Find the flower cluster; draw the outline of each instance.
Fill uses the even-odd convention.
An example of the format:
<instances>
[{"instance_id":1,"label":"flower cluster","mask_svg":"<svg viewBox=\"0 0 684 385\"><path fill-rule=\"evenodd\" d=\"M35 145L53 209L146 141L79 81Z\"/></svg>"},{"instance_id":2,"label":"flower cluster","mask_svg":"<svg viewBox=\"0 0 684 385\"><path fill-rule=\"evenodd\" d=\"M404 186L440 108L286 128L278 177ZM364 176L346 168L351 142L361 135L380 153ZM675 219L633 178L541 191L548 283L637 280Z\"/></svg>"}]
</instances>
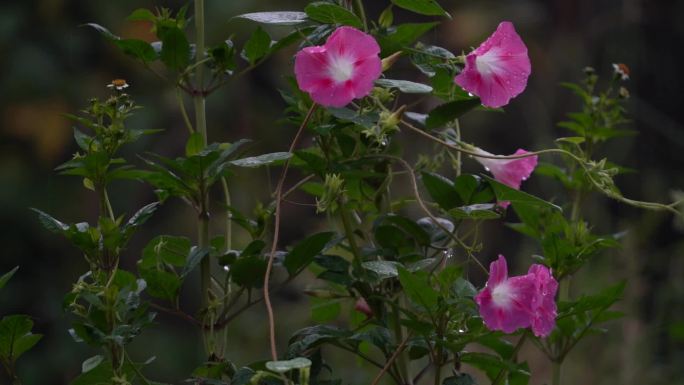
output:
<instances>
[{"instance_id":1,"label":"flower cluster","mask_svg":"<svg viewBox=\"0 0 684 385\"><path fill-rule=\"evenodd\" d=\"M531 327L534 334L539 337L545 337L549 335L554 327L557 310L555 300L558 284L547 267L537 264L532 265L526 275L509 277L505 256L499 255L498 259L491 263L489 279L485 288L474 298L479 307L480 313L487 327L492 330L500 330L507 333L511 333L521 328Z\"/></svg>"},{"instance_id":2,"label":"flower cluster","mask_svg":"<svg viewBox=\"0 0 684 385\"><path fill-rule=\"evenodd\" d=\"M372 36L351 27L341 27L334 31L323 46L306 47L297 53L295 60L295 74L300 89L309 93L314 102L330 107L343 107L353 100L369 95L375 82L382 74L382 63L379 55L380 47ZM555 298L557 283L548 268L541 265L532 265L527 275L508 278L505 258L500 255L498 260L492 263L490 277L486 287L476 298L482 318L488 328L511 333L520 328L531 327L536 336L548 336L555 324L556 309ZM494 108L504 106L525 89L531 69L527 48L510 22L502 22L491 36L476 49L465 57L465 67L454 79L455 83L470 93L479 97L484 106ZM518 190L523 180L529 177L537 165L537 155L510 159L496 159L494 154L473 146L476 160L500 182ZM365 300L361 299L356 305L357 310L368 315L372 314ZM519 148L513 155L525 155L529 152ZM509 202L498 202L503 207L508 206Z\"/></svg>"}]
</instances>

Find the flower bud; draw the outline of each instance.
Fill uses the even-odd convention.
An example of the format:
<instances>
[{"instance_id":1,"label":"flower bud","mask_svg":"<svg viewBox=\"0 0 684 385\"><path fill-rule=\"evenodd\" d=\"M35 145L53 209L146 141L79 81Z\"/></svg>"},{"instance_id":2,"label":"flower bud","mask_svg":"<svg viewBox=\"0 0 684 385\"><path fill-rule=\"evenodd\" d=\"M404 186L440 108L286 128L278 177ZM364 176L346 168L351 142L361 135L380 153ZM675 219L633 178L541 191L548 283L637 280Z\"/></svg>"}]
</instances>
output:
<instances>
[{"instance_id":1,"label":"flower bud","mask_svg":"<svg viewBox=\"0 0 684 385\"><path fill-rule=\"evenodd\" d=\"M391 4L380 14L378 22L381 27L386 28L390 27L392 25L393 21L393 13L392 9L393 5Z\"/></svg>"},{"instance_id":2,"label":"flower bud","mask_svg":"<svg viewBox=\"0 0 684 385\"><path fill-rule=\"evenodd\" d=\"M365 314L368 318L372 318L373 314L372 310L366 300L362 297L361 297L356 301L354 309L359 312Z\"/></svg>"},{"instance_id":3,"label":"flower bud","mask_svg":"<svg viewBox=\"0 0 684 385\"><path fill-rule=\"evenodd\" d=\"M385 58L383 58L381 62L382 66L382 72L384 72L391 68L394 63L400 58L403 53L402 51L398 51Z\"/></svg>"},{"instance_id":4,"label":"flower bud","mask_svg":"<svg viewBox=\"0 0 684 385\"><path fill-rule=\"evenodd\" d=\"M328 211L332 213L338 209L338 199L344 192L344 179L338 174L327 174L324 183L324 191L321 197L316 199L317 212L324 212Z\"/></svg>"}]
</instances>

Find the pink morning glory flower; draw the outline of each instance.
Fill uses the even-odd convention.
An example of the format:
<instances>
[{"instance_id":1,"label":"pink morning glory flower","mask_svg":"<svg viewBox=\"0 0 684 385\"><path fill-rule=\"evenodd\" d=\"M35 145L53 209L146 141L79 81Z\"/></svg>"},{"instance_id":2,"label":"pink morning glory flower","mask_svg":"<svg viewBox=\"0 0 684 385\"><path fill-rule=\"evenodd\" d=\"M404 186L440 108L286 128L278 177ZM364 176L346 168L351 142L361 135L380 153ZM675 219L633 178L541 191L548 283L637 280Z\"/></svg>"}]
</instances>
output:
<instances>
[{"instance_id":1,"label":"pink morning glory flower","mask_svg":"<svg viewBox=\"0 0 684 385\"><path fill-rule=\"evenodd\" d=\"M508 333L512 333L521 328L531 327L534 334L539 337L547 337L555 327L556 309L555 297L558 284L547 267L538 264L532 265L526 275L512 277L508 277L506 258L500 254L498 259L490 264L490 275L485 288L475 296L475 300L479 307L480 314L486 326L491 330L498 330Z\"/></svg>"},{"instance_id":2,"label":"pink morning glory flower","mask_svg":"<svg viewBox=\"0 0 684 385\"><path fill-rule=\"evenodd\" d=\"M373 37L352 27L340 27L333 32L323 46L306 47L298 52L295 58L295 74L299 88L308 93L316 103L329 107L341 107L346 105L356 98L361 98L367 96L373 88L374 81L380 77L382 70L379 45Z\"/></svg>"},{"instance_id":3,"label":"pink morning glory flower","mask_svg":"<svg viewBox=\"0 0 684 385\"><path fill-rule=\"evenodd\" d=\"M535 281L528 275L508 278L507 264L504 255L499 255L498 259L490 264L490 274L485 288L475 296L475 301L478 305L480 313L486 326L491 330L498 330L508 333L512 333L521 328L525 328L531 326L532 303L536 296L536 290Z\"/></svg>"},{"instance_id":4,"label":"pink morning glory flower","mask_svg":"<svg viewBox=\"0 0 684 385\"><path fill-rule=\"evenodd\" d=\"M555 300L555 296L558 288L558 283L554 278L548 268L542 265L534 264L529 268L528 275L533 275L536 287L536 295L533 299L531 306L532 310L532 314L531 327L534 334L539 337L545 337L549 335L555 326L555 321L557 314L557 308Z\"/></svg>"},{"instance_id":5,"label":"pink morning glory flower","mask_svg":"<svg viewBox=\"0 0 684 385\"><path fill-rule=\"evenodd\" d=\"M526 87L528 78L531 72L531 67L527 48L511 22L505 21L500 23L496 31L483 43L466 57L464 70L454 78L454 82L470 93L478 96L484 106L496 108L506 105L513 98L520 94Z\"/></svg>"},{"instance_id":6,"label":"pink morning glory flower","mask_svg":"<svg viewBox=\"0 0 684 385\"><path fill-rule=\"evenodd\" d=\"M514 159L494 159L479 157L475 156L475 159L484 166L487 171L491 172L496 180L514 189L520 189L521 183L529 177L536 167L538 160L538 155ZM490 156L497 156L476 147L475 151L480 154ZM522 155L527 154L530 152L519 148L513 155Z\"/></svg>"}]
</instances>

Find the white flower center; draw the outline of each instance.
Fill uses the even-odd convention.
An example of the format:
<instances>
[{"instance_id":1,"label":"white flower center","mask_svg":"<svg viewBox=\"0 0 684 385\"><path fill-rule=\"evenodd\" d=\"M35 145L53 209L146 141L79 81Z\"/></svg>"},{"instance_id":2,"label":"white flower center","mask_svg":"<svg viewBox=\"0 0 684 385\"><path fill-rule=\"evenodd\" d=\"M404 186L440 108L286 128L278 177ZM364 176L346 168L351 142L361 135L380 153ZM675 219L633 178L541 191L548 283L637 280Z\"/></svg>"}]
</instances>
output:
<instances>
[{"instance_id":1,"label":"white flower center","mask_svg":"<svg viewBox=\"0 0 684 385\"><path fill-rule=\"evenodd\" d=\"M514 296L510 289L510 287L506 281L494 287L491 294L492 296L492 300L496 306L505 308L509 306Z\"/></svg>"},{"instance_id":2,"label":"white flower center","mask_svg":"<svg viewBox=\"0 0 684 385\"><path fill-rule=\"evenodd\" d=\"M487 76L493 73L499 72L500 66L500 56L497 49L491 49L483 55L477 56L475 62L477 70L480 74Z\"/></svg>"},{"instance_id":3,"label":"white flower center","mask_svg":"<svg viewBox=\"0 0 684 385\"><path fill-rule=\"evenodd\" d=\"M354 71L354 61L350 57L342 56L331 56L330 58L328 70L329 74L336 83L341 83L346 81L352 78Z\"/></svg>"}]
</instances>

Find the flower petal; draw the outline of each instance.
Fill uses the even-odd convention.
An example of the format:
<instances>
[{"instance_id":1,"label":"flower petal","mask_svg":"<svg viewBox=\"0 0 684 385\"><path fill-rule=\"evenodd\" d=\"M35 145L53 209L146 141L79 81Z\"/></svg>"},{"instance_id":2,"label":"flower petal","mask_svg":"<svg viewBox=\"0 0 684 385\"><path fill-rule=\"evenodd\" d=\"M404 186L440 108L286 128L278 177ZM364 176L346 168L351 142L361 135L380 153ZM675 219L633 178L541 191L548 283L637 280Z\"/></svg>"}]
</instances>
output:
<instances>
[{"instance_id":1,"label":"flower petal","mask_svg":"<svg viewBox=\"0 0 684 385\"><path fill-rule=\"evenodd\" d=\"M465 67L461 73L455 77L454 81L465 90L480 97L482 104L488 107L496 108L508 104L510 99L520 94L526 87L528 78L531 72L531 67L526 46L510 22L501 22L494 33L483 43L466 57Z\"/></svg>"},{"instance_id":2,"label":"flower petal","mask_svg":"<svg viewBox=\"0 0 684 385\"><path fill-rule=\"evenodd\" d=\"M295 74L299 88L304 91L308 92L312 92L322 88L330 87L332 80L327 71L328 55L326 49L320 46L314 47L307 47L299 51L295 58Z\"/></svg>"},{"instance_id":3,"label":"flower petal","mask_svg":"<svg viewBox=\"0 0 684 385\"><path fill-rule=\"evenodd\" d=\"M326 49L333 55L342 56L349 56L357 60L369 57L376 56L380 53L380 48L377 42L372 36L352 27L344 26L335 30L328 39L325 45Z\"/></svg>"},{"instance_id":4,"label":"flower petal","mask_svg":"<svg viewBox=\"0 0 684 385\"><path fill-rule=\"evenodd\" d=\"M531 304L533 317L531 326L534 334L538 337L545 337L549 335L555 326L555 321L557 314L557 306L555 301L555 297L558 287L558 283L552 275L550 270L543 265L535 264L530 267L528 275L534 276L536 292Z\"/></svg>"}]
</instances>

